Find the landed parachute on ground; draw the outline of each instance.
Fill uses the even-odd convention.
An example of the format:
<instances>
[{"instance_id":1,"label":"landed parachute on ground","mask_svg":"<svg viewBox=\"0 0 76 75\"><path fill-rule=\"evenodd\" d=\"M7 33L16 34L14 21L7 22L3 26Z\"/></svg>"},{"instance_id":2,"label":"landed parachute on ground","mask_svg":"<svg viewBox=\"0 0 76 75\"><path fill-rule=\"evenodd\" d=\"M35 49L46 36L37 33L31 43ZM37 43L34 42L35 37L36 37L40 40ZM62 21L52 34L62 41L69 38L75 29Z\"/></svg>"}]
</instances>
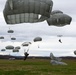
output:
<instances>
[{"instance_id":1,"label":"landed parachute on ground","mask_svg":"<svg viewBox=\"0 0 76 75\"><path fill-rule=\"evenodd\" d=\"M58 57L56 57L52 54L54 53L50 53L50 57L51 59L50 63L53 65L68 65L64 62L61 62L62 59Z\"/></svg>"}]
</instances>

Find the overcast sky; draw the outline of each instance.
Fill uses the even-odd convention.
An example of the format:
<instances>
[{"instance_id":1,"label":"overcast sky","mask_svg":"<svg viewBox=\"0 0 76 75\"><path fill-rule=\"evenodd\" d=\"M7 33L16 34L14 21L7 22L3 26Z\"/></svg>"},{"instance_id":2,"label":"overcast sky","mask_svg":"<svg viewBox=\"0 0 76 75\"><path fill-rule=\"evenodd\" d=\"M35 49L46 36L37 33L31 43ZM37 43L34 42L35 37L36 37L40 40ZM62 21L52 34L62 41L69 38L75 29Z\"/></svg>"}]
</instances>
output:
<instances>
[{"instance_id":1,"label":"overcast sky","mask_svg":"<svg viewBox=\"0 0 76 75\"><path fill-rule=\"evenodd\" d=\"M24 23L11 26L6 24L6 23L3 16L3 11L5 4L6 0L0 0L0 36L4 36L5 38L4 40L0 40L0 49L5 48L5 46L9 45L10 44L16 46L18 45L21 46L20 52L18 53L12 53L12 51L10 51L11 52L10 54L17 55L15 54L23 55L23 47L20 45L24 42L26 42L31 41L32 43L30 47L29 53L31 54L29 55L44 56L49 56L50 52L52 52L55 54L53 55L60 56L75 56L73 52L75 49L76 51L76 11L75 9L76 5L76 1L74 0L68 0L70 1L66 0L68 1L64 0L53 0L53 9L51 10L60 10L64 12L66 14L70 15L72 17L72 21L70 25L62 26L64 27L48 26L48 25L46 21L38 23L31 23L33 24L28 23ZM37 36L42 37L42 41L37 43L34 43L33 40L36 36L37 38ZM7 32L9 29L10 26L10 29L14 30L14 33L13 34L8 34ZM15 38L18 40L10 42L11 41L10 39L10 35L13 37L17 37ZM62 39L62 43L59 43L58 40L60 37L57 37L57 35L64 35L60 38ZM9 54L9 53L9 51L6 52L0 52L0 54ZM40 48L38 48L38 46L39 44Z\"/></svg>"}]
</instances>

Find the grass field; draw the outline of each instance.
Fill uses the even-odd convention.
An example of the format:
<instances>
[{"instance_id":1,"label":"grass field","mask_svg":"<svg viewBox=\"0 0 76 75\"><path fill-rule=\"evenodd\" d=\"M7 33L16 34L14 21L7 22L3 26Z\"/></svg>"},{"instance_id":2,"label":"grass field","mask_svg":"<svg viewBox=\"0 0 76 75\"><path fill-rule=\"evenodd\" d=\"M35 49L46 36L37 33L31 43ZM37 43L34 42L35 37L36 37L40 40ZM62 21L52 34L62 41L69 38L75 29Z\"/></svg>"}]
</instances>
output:
<instances>
[{"instance_id":1,"label":"grass field","mask_svg":"<svg viewBox=\"0 0 76 75\"><path fill-rule=\"evenodd\" d=\"M62 60L68 64L67 66L63 65L65 66L61 65L51 65L50 63L50 59L27 59L26 61L22 60L0 60L0 75L76 75L76 60Z\"/></svg>"}]
</instances>

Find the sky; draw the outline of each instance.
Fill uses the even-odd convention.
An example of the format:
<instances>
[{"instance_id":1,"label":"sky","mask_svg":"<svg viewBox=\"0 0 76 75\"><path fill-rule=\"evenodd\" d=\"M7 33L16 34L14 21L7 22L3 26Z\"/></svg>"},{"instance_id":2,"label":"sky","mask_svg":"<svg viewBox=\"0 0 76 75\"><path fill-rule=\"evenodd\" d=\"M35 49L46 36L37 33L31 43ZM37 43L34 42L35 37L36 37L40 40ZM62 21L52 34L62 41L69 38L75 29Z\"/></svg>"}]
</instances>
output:
<instances>
[{"instance_id":1,"label":"sky","mask_svg":"<svg viewBox=\"0 0 76 75\"><path fill-rule=\"evenodd\" d=\"M7 25L4 19L3 12L3 11L5 4L6 0L0 0L0 36L4 36L6 38L2 40L0 40L0 50L4 48L8 45L12 45L16 47L16 46L20 46L21 47L20 52L16 53L14 53L10 50L8 50L4 52L0 51L0 54L5 55L5 54L9 55L7 54L16 55L24 55L24 49L27 49L27 46L26 48L21 46L22 43L25 42L30 42L28 41L32 42L32 43L29 48L29 52L30 56L49 56L51 52L56 56L75 56L74 53L74 52L76 49L76 11L75 9L76 5L76 1L74 0L68 0L70 1L66 0L68 1L64 0L53 0L53 9L51 10L59 10L63 11L63 13L67 14L72 17L72 21L70 25L68 25L61 27L53 26L49 26L46 21L41 22L37 23L23 23L15 25ZM42 41L38 42L33 42L33 39L36 37L41 37L42 39ZM6 32L10 29L9 28L15 31L13 32L15 33L10 34ZM15 37L16 37L16 40L15 41L11 41L10 38L10 36ZM61 39L62 41L62 43L58 43L60 42L57 40ZM62 37L58 37L57 35L62 35ZM41 48L38 48L38 44L39 46Z\"/></svg>"}]
</instances>

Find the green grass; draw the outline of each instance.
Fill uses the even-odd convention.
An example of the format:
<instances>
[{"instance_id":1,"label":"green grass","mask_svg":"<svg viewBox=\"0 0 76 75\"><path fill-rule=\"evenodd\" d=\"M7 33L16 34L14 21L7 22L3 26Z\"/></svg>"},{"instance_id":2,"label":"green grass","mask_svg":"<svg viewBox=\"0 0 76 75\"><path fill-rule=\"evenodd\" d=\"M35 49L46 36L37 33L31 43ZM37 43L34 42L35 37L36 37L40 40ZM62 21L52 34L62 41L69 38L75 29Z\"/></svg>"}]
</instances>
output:
<instances>
[{"instance_id":1,"label":"green grass","mask_svg":"<svg viewBox=\"0 0 76 75\"><path fill-rule=\"evenodd\" d=\"M67 66L63 65L65 66L61 65L52 65L50 64L50 60L48 59L27 59L26 61L20 60L0 60L0 75L76 75L76 60L62 60L68 64Z\"/></svg>"}]
</instances>

